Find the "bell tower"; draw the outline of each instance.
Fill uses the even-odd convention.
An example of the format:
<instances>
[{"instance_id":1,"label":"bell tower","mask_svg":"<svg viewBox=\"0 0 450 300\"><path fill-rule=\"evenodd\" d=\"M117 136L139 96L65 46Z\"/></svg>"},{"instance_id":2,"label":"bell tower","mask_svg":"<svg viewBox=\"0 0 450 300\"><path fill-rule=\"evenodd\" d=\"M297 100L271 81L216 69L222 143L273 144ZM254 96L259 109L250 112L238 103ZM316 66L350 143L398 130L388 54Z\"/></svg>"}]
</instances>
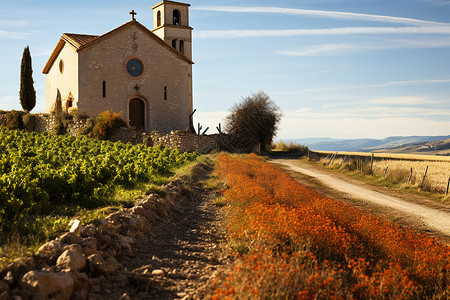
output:
<instances>
[{"instance_id":1,"label":"bell tower","mask_svg":"<svg viewBox=\"0 0 450 300\"><path fill-rule=\"evenodd\" d=\"M189 8L190 4L182 3L173 1L163 0L162 2L152 7L154 28L152 32L158 36L167 43L191 60L192 60L192 29L189 25Z\"/></svg>"}]
</instances>

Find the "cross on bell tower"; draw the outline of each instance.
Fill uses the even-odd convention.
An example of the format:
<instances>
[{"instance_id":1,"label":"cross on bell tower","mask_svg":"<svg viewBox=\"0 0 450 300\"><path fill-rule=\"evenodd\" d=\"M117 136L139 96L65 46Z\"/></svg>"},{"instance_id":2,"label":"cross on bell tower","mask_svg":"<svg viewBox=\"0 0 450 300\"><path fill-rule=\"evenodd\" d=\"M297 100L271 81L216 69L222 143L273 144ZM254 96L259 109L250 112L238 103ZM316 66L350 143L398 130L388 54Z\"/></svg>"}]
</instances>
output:
<instances>
[{"instance_id":1,"label":"cross on bell tower","mask_svg":"<svg viewBox=\"0 0 450 300\"><path fill-rule=\"evenodd\" d=\"M133 9L129 14L133 15L132 16L132 21L135 21L135 15L137 15L137 14Z\"/></svg>"}]
</instances>

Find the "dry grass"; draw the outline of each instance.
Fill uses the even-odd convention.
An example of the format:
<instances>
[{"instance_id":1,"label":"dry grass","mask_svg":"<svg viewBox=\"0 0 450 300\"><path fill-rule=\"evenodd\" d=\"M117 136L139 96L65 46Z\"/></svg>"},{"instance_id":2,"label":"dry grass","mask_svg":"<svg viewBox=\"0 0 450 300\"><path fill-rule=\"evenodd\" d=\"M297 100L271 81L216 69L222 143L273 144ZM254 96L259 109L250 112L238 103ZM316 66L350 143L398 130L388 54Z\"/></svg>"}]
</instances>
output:
<instances>
[{"instance_id":1,"label":"dry grass","mask_svg":"<svg viewBox=\"0 0 450 300\"><path fill-rule=\"evenodd\" d=\"M409 154L387 153L374 153L374 158L379 159L384 159L407 160L430 161L437 161L450 162L450 156L443 156L423 155ZM360 156L371 157L373 153L363 152L338 152L339 155L354 156ZM323 151L313 151L323 155L332 155L337 152Z\"/></svg>"},{"instance_id":2,"label":"dry grass","mask_svg":"<svg viewBox=\"0 0 450 300\"><path fill-rule=\"evenodd\" d=\"M280 152L295 153L305 155L307 154L309 150L307 146L302 145L291 142L288 145L285 141L281 141L276 143L272 144L272 151Z\"/></svg>"},{"instance_id":3,"label":"dry grass","mask_svg":"<svg viewBox=\"0 0 450 300\"><path fill-rule=\"evenodd\" d=\"M346 169L352 171L361 170L361 161L363 173L372 175L379 178L393 179L391 180L386 180L389 186L395 186L403 188L416 188L423 191L441 195L446 193L448 183L450 176L450 157L436 156L401 154L374 154L373 169L371 170L370 161L371 153L348 152L338 152L339 156L330 163L331 158L322 157L320 162L338 169ZM423 183L422 182L426 169L427 173ZM320 152L323 154L331 154L331 152Z\"/></svg>"}]
</instances>

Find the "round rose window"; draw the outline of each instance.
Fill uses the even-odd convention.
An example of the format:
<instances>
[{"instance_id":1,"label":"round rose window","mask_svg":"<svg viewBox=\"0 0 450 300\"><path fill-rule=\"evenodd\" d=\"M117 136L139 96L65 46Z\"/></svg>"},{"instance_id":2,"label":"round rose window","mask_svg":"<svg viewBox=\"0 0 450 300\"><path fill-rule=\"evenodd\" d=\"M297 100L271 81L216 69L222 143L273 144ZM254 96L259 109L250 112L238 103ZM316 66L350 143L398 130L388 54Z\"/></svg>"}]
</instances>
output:
<instances>
[{"instance_id":1,"label":"round rose window","mask_svg":"<svg viewBox=\"0 0 450 300\"><path fill-rule=\"evenodd\" d=\"M128 61L126 65L126 69L128 73L129 74L134 77L138 77L142 74L143 70L143 66L141 62L139 60L135 59L132 59Z\"/></svg>"}]
</instances>

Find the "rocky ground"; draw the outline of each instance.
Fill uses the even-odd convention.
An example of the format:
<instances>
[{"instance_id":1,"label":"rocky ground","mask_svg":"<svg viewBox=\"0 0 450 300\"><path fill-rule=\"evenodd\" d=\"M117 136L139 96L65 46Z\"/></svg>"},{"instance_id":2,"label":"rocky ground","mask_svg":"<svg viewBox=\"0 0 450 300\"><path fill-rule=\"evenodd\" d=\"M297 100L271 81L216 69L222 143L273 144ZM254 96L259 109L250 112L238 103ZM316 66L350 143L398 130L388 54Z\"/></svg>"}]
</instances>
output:
<instances>
[{"instance_id":1,"label":"rocky ground","mask_svg":"<svg viewBox=\"0 0 450 300\"><path fill-rule=\"evenodd\" d=\"M188 179L189 185L182 181L171 182L166 188L167 196L151 194L138 201L133 208L114 213L104 219L85 227L75 221L70 231L43 245L35 256L17 260L4 270L0 271L0 300L11 299L20 300L41 299L207 299L206 284L228 260L223 251L224 240L219 209L212 203L213 191L206 191L196 183L210 171L207 165L198 165L194 171L195 177Z\"/></svg>"}]
</instances>

